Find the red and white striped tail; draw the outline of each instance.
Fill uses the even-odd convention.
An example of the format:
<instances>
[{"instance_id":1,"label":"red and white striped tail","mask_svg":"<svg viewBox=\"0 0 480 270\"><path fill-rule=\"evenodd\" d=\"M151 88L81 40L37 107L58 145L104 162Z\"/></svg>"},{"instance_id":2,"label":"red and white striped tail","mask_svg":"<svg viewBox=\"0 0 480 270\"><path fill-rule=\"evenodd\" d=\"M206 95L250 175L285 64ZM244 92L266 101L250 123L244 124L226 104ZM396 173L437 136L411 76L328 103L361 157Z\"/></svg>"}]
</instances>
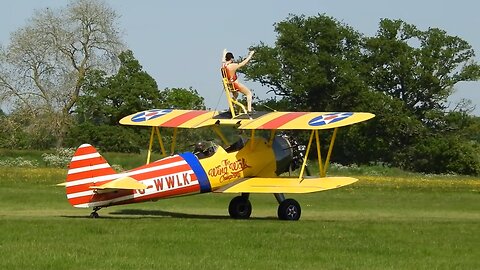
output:
<instances>
[{"instance_id":1,"label":"red and white striped tail","mask_svg":"<svg viewBox=\"0 0 480 270\"><path fill-rule=\"evenodd\" d=\"M115 179L117 174L113 168L108 163L97 151L94 147L88 144L82 144L76 151L69 166L66 182L66 191L69 202L75 207L80 207L89 208L88 204L94 195L93 190L89 188L95 184L101 184Z\"/></svg>"}]
</instances>

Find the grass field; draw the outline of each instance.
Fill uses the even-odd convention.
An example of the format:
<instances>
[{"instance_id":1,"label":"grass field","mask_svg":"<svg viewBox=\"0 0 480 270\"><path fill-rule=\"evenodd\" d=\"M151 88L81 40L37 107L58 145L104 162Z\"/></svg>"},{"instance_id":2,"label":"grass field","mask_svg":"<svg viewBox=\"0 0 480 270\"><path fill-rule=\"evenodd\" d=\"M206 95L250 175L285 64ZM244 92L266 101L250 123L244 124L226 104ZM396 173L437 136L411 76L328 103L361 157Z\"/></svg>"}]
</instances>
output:
<instances>
[{"instance_id":1,"label":"grass field","mask_svg":"<svg viewBox=\"0 0 480 270\"><path fill-rule=\"evenodd\" d=\"M383 176L357 175L360 181L346 188L319 193L293 196L302 204L302 219L297 222L282 222L276 219L276 201L272 195L251 195L253 211L251 220L230 220L227 207L232 195L208 194L134 205L118 206L100 210L101 219L88 219L89 210L71 208L65 197L64 190L52 185L63 181L67 170L42 168L31 169L0 168L0 269L480 269L480 179L454 176Z\"/></svg>"}]
</instances>

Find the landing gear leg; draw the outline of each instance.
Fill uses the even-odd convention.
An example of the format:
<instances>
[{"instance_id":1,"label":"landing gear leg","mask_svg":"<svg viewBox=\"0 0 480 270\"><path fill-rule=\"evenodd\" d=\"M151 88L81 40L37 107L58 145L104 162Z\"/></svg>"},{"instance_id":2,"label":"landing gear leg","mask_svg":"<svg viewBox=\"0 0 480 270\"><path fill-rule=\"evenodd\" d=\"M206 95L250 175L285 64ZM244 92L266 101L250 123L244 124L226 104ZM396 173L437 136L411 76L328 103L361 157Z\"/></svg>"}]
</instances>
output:
<instances>
[{"instance_id":1,"label":"landing gear leg","mask_svg":"<svg viewBox=\"0 0 480 270\"><path fill-rule=\"evenodd\" d=\"M100 207L95 207L94 206L93 211L90 215L90 218L95 218L93 219L98 218L99 218L99 214L96 212L102 208Z\"/></svg>"},{"instance_id":2,"label":"landing gear leg","mask_svg":"<svg viewBox=\"0 0 480 270\"><path fill-rule=\"evenodd\" d=\"M251 204L249 200L249 193L242 193L242 195L240 196L234 197L231 201L229 205L229 213L232 218L237 219L247 219L251 216L252 208Z\"/></svg>"},{"instance_id":3,"label":"landing gear leg","mask_svg":"<svg viewBox=\"0 0 480 270\"><path fill-rule=\"evenodd\" d=\"M281 193L277 193L276 192L275 197L279 203L278 209L277 214L278 212L278 218L281 220L287 220L294 221L299 220L299 219L301 215L301 209L300 205L296 200L292 199L285 199L285 195Z\"/></svg>"},{"instance_id":4,"label":"landing gear leg","mask_svg":"<svg viewBox=\"0 0 480 270\"><path fill-rule=\"evenodd\" d=\"M283 202L284 200L285 202L285 197L283 193L274 193L274 195L277 200L277 201L279 204Z\"/></svg>"}]
</instances>

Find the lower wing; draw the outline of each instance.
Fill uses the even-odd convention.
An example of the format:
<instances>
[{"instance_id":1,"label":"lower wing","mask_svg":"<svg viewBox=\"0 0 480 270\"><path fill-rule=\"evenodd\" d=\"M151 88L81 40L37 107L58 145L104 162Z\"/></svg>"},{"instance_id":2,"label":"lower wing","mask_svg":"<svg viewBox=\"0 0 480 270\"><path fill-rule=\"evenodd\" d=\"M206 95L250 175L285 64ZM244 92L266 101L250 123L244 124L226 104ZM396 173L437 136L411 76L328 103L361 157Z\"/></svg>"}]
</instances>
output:
<instances>
[{"instance_id":1,"label":"lower wing","mask_svg":"<svg viewBox=\"0 0 480 270\"><path fill-rule=\"evenodd\" d=\"M310 193L333 189L348 185L358 181L358 179L349 177L324 177L306 178L300 181L298 178L281 178L283 177L276 178L255 177L251 178L244 178L216 190L213 192L226 193Z\"/></svg>"}]
</instances>

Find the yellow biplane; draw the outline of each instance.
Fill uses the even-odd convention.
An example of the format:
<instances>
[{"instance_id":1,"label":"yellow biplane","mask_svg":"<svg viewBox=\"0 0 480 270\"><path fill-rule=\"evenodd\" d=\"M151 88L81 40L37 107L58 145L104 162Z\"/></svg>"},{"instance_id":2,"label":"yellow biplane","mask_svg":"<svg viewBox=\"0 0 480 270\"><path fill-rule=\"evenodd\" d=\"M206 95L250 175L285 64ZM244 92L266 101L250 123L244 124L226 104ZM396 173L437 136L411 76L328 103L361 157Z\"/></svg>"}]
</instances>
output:
<instances>
[{"instance_id":1,"label":"yellow biplane","mask_svg":"<svg viewBox=\"0 0 480 270\"><path fill-rule=\"evenodd\" d=\"M211 192L241 194L232 199L229 206L229 213L232 218L245 219L250 217L252 208L249 198L250 193L272 193L278 202L278 218L282 220L299 220L301 213L301 207L295 199L286 199L284 194L317 192L341 187L354 183L357 179L349 177L327 177L327 171L338 128L365 121L374 117L372 113L350 112L257 112L252 115L235 114L231 105L231 111L224 112L200 110L153 109L132 114L121 119L120 124L125 125L151 127L151 133L146 165L124 172L115 172L102 156L91 145L85 144L78 148L70 165L65 185L69 202L76 207L93 208L92 217L98 217L97 211L102 208L115 205L157 200L170 197ZM215 144L203 145L194 151L175 154L176 137L179 129L194 129L204 127L211 127L219 137L222 145ZM319 171L319 176L306 176L307 158L314 144L316 146ZM308 144L302 147L292 138L281 133L288 130L304 130L310 132ZM249 134L231 143L221 131L221 126L232 126ZM320 152L320 130L333 130L327 154ZM169 149L165 145L160 131L165 128L173 128L173 137ZM151 155L155 141L157 140L164 158L151 162ZM282 176L295 169L299 169L299 176ZM259 130L267 130L266 136L258 136Z\"/></svg>"}]
</instances>

